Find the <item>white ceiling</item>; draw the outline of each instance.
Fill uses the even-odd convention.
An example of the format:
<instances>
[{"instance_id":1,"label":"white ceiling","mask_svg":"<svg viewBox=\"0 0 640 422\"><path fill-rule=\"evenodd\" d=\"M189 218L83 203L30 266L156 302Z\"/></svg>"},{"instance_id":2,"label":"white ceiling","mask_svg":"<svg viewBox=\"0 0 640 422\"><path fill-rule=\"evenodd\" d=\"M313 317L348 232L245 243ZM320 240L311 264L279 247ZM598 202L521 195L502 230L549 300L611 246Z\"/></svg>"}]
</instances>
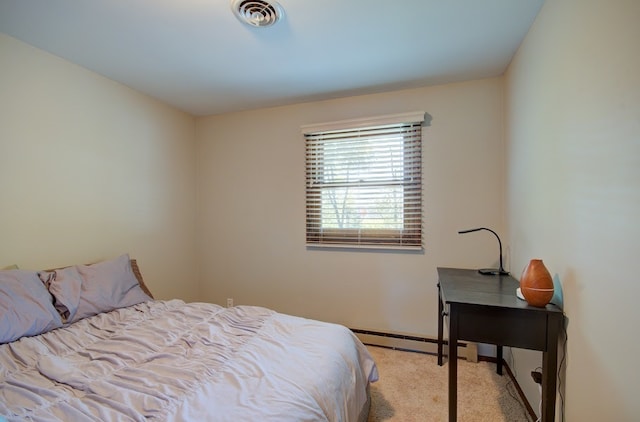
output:
<instances>
[{"instance_id":1,"label":"white ceiling","mask_svg":"<svg viewBox=\"0 0 640 422\"><path fill-rule=\"evenodd\" d=\"M255 28L242 24L233 14L228 0L0 0L0 31L195 115L206 115L279 105L496 76L503 73L545 0L278 0L286 15L273 27Z\"/></svg>"}]
</instances>

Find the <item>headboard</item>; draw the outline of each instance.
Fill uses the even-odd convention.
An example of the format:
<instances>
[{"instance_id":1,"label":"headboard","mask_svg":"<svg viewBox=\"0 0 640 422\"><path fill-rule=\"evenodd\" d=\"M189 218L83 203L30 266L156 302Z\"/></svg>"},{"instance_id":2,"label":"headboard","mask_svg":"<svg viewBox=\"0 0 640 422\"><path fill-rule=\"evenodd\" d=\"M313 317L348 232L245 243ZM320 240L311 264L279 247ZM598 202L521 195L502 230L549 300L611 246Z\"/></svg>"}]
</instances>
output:
<instances>
[{"instance_id":1,"label":"headboard","mask_svg":"<svg viewBox=\"0 0 640 422\"><path fill-rule=\"evenodd\" d=\"M136 259L131 259L130 261L132 270L135 276L139 283L141 288L146 294L152 298L154 298L154 297L148 288L145 284Z\"/></svg>"}]
</instances>

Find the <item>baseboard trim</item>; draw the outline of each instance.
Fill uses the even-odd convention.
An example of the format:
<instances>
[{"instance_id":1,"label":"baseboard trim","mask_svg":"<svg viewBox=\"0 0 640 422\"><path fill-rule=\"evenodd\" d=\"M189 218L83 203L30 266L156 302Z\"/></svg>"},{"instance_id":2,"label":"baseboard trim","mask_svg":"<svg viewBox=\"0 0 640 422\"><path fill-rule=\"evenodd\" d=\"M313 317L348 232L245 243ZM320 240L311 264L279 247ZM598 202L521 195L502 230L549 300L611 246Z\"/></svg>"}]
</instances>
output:
<instances>
[{"instance_id":1,"label":"baseboard trim","mask_svg":"<svg viewBox=\"0 0 640 422\"><path fill-rule=\"evenodd\" d=\"M512 382L520 399L521 399L524 404L527 411L532 420L536 421L538 418L533 408L524 393L516 379L510 367L507 362L503 358L503 367L506 371L507 375ZM479 360L493 363L497 364L497 357L492 357L480 355Z\"/></svg>"}]
</instances>

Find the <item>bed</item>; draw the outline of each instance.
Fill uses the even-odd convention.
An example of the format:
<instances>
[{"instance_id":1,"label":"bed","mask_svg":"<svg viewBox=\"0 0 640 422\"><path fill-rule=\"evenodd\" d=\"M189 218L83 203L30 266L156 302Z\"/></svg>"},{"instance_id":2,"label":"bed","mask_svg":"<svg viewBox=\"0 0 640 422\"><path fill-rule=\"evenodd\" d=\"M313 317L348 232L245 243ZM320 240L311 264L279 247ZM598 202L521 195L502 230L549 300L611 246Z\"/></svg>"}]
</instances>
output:
<instances>
[{"instance_id":1,"label":"bed","mask_svg":"<svg viewBox=\"0 0 640 422\"><path fill-rule=\"evenodd\" d=\"M145 420L192 421L366 421L370 403L369 383L378 379L375 363L362 343L346 328L339 325L282 314L266 308L251 306L223 307L208 303L186 303L180 300L154 300L145 285L136 263L126 254L112 260L92 265L80 265L48 271L5 270L0 273L0 420L66 421L95 420L141 421Z\"/></svg>"}]
</instances>

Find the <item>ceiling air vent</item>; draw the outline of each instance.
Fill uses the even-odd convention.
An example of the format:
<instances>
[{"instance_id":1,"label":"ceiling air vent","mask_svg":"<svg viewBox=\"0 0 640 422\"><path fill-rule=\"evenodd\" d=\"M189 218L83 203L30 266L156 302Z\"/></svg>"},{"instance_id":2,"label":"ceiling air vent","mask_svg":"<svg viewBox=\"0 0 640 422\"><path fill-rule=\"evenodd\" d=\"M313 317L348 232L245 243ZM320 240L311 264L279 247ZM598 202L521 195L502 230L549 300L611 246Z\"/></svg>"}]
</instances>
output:
<instances>
[{"instance_id":1,"label":"ceiling air vent","mask_svg":"<svg viewBox=\"0 0 640 422\"><path fill-rule=\"evenodd\" d=\"M233 0L231 4L232 9L237 18L242 22L253 27L266 27L274 25L283 16L283 11L281 7L277 2L269 0Z\"/></svg>"}]
</instances>

